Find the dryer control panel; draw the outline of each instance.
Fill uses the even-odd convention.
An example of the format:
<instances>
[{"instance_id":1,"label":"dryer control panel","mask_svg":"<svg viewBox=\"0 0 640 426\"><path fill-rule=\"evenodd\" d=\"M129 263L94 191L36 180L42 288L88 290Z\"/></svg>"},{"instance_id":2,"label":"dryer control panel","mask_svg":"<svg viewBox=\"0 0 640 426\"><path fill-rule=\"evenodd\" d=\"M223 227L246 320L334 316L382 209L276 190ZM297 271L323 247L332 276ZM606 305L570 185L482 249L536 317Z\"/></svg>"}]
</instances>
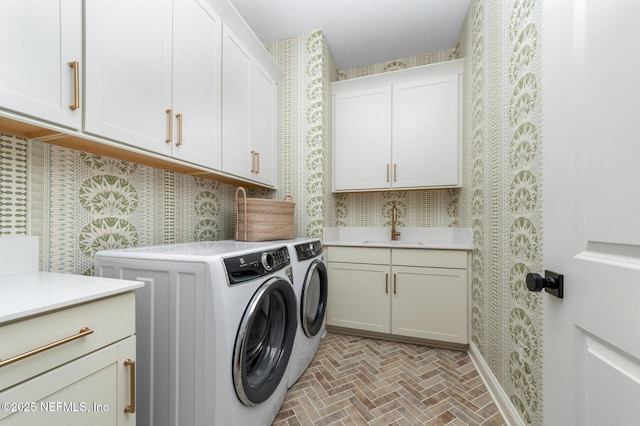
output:
<instances>
[{"instance_id":1,"label":"dryer control panel","mask_svg":"<svg viewBox=\"0 0 640 426\"><path fill-rule=\"evenodd\" d=\"M230 286L236 284L259 278L276 272L290 265L290 259L287 247L281 247L271 250L249 253L243 255L225 258L223 260L227 273Z\"/></svg>"},{"instance_id":2,"label":"dryer control panel","mask_svg":"<svg viewBox=\"0 0 640 426\"><path fill-rule=\"evenodd\" d=\"M308 260L309 259L314 258L322 254L323 250L321 240L316 240L304 243L296 245L295 247L298 259L298 261Z\"/></svg>"}]
</instances>

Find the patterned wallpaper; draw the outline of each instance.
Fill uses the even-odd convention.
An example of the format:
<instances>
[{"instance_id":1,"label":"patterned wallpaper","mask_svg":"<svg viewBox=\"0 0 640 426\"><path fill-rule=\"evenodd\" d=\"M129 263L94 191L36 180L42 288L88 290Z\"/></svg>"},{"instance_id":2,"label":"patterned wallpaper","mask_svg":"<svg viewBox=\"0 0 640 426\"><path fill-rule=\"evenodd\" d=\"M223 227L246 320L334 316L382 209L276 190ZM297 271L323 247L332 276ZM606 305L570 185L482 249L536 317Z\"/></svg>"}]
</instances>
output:
<instances>
[{"instance_id":1,"label":"patterned wallpaper","mask_svg":"<svg viewBox=\"0 0 640 426\"><path fill-rule=\"evenodd\" d=\"M331 104L329 83L331 76L329 70L334 69L333 60L322 32L318 30L269 44L266 47L284 72L280 96L280 132L281 138L280 155L279 198L291 194L296 202L296 227L298 236L321 237L325 222L326 153L331 142L331 130L330 111L326 107Z\"/></svg>"},{"instance_id":2,"label":"patterned wallpaper","mask_svg":"<svg viewBox=\"0 0 640 426\"><path fill-rule=\"evenodd\" d=\"M283 165L280 182L283 193L292 193L298 202L298 235L318 235L321 220L328 226L389 226L391 204L397 202L399 223L404 226L465 226L474 228L472 295L472 341L485 359L526 424L542 424L542 317L540 295L527 292L524 279L528 271L542 269L542 251L540 143L538 133L541 123L539 107L539 46L540 4L534 1L490 2L473 0L469 10L459 45L452 49L344 71L336 71L326 42L320 30L274 43L267 47L285 70L284 97L281 101L285 119L280 123L284 138L281 156ZM331 113L330 82L452 59L465 56L463 146L463 172L465 185L462 189L348 194L331 194ZM321 130L318 115L320 109L324 115ZM317 173L325 173L322 182Z\"/></svg>"},{"instance_id":3,"label":"patterned wallpaper","mask_svg":"<svg viewBox=\"0 0 640 426\"><path fill-rule=\"evenodd\" d=\"M524 277L529 270L541 270L542 252L540 141L539 46L540 3L533 0L494 2L472 0L458 48L337 72L330 51L320 30L279 41L266 46L284 71L280 100L281 163L277 199L291 193L296 201L296 233L301 236L320 236L324 226L383 226L389 224L391 203L397 203L400 226L466 226L474 228L472 299L472 342L479 350L526 423L542 424L542 317L540 297L526 291ZM93 254L101 248L233 238L235 187L0 134L0 235L36 235L41 237L41 269L59 272L91 273ZM330 81L447 60L454 57L465 57L463 189L357 194L331 194L331 110ZM258 191L258 196L268 196L271 191Z\"/></svg>"},{"instance_id":4,"label":"patterned wallpaper","mask_svg":"<svg viewBox=\"0 0 640 426\"><path fill-rule=\"evenodd\" d=\"M233 238L235 188L228 185L54 146L7 135L0 135L0 235L34 235L40 237L41 255L41 270L80 274L92 274L94 254L101 249Z\"/></svg>"},{"instance_id":5,"label":"patterned wallpaper","mask_svg":"<svg viewBox=\"0 0 640 426\"><path fill-rule=\"evenodd\" d=\"M527 292L525 277L528 272L542 270L542 211L540 118L540 45L539 34L541 6L538 0L522 0L495 2L472 0L460 41L460 54L467 58L465 65L464 160L468 178L461 194L461 223L474 229L474 249L472 255L472 341L484 358L526 424L542 424L542 306L540 294Z\"/></svg>"}]
</instances>

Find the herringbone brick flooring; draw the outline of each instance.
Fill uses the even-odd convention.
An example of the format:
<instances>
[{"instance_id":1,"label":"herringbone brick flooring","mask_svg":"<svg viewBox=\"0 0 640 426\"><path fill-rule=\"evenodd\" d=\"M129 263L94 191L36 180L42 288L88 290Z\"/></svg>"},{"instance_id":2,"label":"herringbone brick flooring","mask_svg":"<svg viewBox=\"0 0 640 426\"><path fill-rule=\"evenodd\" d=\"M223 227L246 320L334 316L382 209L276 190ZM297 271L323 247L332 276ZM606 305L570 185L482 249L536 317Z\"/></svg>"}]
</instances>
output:
<instances>
[{"instance_id":1,"label":"herringbone brick flooring","mask_svg":"<svg viewBox=\"0 0 640 426\"><path fill-rule=\"evenodd\" d=\"M315 358L305 373L289 391L275 422L275 426L297 425L505 425L504 421L466 352L399 343L332 333L328 333L322 342Z\"/></svg>"}]
</instances>

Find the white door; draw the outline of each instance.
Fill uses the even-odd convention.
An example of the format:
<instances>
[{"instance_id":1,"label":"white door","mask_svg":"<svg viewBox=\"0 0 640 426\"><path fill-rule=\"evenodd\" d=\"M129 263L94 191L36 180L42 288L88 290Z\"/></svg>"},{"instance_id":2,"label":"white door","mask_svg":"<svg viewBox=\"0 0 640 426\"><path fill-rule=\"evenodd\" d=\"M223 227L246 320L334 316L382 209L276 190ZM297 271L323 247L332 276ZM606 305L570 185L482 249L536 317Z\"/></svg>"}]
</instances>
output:
<instances>
[{"instance_id":1,"label":"white door","mask_svg":"<svg viewBox=\"0 0 640 426\"><path fill-rule=\"evenodd\" d=\"M640 229L640 144L639 140L640 58L637 54L640 47L640 3L635 0L547 0L544 4L542 32L544 155L544 261L546 269L565 274L564 300L544 293L544 425L640 425Z\"/></svg>"}]
</instances>

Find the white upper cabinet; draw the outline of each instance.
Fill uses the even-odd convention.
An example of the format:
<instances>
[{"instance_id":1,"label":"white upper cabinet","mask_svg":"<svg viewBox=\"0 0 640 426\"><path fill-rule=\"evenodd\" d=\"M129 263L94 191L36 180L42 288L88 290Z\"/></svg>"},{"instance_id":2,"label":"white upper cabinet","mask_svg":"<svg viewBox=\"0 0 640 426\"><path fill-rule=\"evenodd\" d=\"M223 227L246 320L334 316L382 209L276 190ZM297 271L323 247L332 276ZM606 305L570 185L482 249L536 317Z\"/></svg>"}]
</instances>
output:
<instances>
[{"instance_id":1,"label":"white upper cabinet","mask_svg":"<svg viewBox=\"0 0 640 426\"><path fill-rule=\"evenodd\" d=\"M253 85L253 118L252 123L253 135L252 154L254 159L252 163L254 179L266 185L275 187L277 183L279 158L279 140L278 125L279 121L278 94L278 83L259 63L255 63L252 81Z\"/></svg>"},{"instance_id":2,"label":"white upper cabinet","mask_svg":"<svg viewBox=\"0 0 640 426\"><path fill-rule=\"evenodd\" d=\"M223 79L222 100L223 110L222 115L223 129L222 167L225 172L247 178L251 178L251 168L252 158L250 154L252 133L250 122L252 113L251 108L252 95L251 90L252 60L250 54L240 41L227 27L223 25L223 67L222 71Z\"/></svg>"},{"instance_id":3,"label":"white upper cabinet","mask_svg":"<svg viewBox=\"0 0 640 426\"><path fill-rule=\"evenodd\" d=\"M83 72L82 43L82 0L2 0L0 4L0 14L2 21L0 28L0 50L2 54L3 64L0 68L0 108L74 129L80 129L82 124L81 93L81 80Z\"/></svg>"},{"instance_id":4,"label":"white upper cabinet","mask_svg":"<svg viewBox=\"0 0 640 426\"><path fill-rule=\"evenodd\" d=\"M163 0L159 5L157 1L95 0L85 4L86 33L85 40L87 53L85 131L151 151L215 169L220 169L220 96L221 20L205 2L196 0Z\"/></svg>"},{"instance_id":5,"label":"white upper cabinet","mask_svg":"<svg viewBox=\"0 0 640 426\"><path fill-rule=\"evenodd\" d=\"M409 83L397 84L393 86L393 128L392 147L393 174L392 188L406 188L426 186L442 187L459 185L459 128L458 75L454 74L432 79L427 79Z\"/></svg>"},{"instance_id":6,"label":"white upper cabinet","mask_svg":"<svg viewBox=\"0 0 640 426\"><path fill-rule=\"evenodd\" d=\"M456 187L461 186L461 128L463 60L457 60L333 83L333 192L379 190Z\"/></svg>"},{"instance_id":7,"label":"white upper cabinet","mask_svg":"<svg viewBox=\"0 0 640 426\"><path fill-rule=\"evenodd\" d=\"M93 0L85 3L86 86L85 131L151 151L171 155L171 145L164 141L169 138L166 110L172 109L171 89L172 0L155 1L151 0L138 1L122 0Z\"/></svg>"},{"instance_id":8,"label":"white upper cabinet","mask_svg":"<svg viewBox=\"0 0 640 426\"><path fill-rule=\"evenodd\" d=\"M389 188L391 125L391 87L387 86L366 90L359 90L340 92L334 92L333 98L334 130L334 150L333 154L334 190L360 189L359 190Z\"/></svg>"},{"instance_id":9,"label":"white upper cabinet","mask_svg":"<svg viewBox=\"0 0 640 426\"><path fill-rule=\"evenodd\" d=\"M216 169L221 169L221 37L222 25L220 19L204 0L174 0L173 57L173 118L175 123L177 114L181 115L181 127L175 128L174 132L173 155L181 159Z\"/></svg>"},{"instance_id":10,"label":"white upper cabinet","mask_svg":"<svg viewBox=\"0 0 640 426\"><path fill-rule=\"evenodd\" d=\"M228 0L1 0L0 46L4 61L0 71L0 131L45 141L56 140L56 144L175 171L216 179L231 183L277 188L279 149L278 127L279 113L278 91L282 72L267 50Z\"/></svg>"},{"instance_id":11,"label":"white upper cabinet","mask_svg":"<svg viewBox=\"0 0 640 426\"><path fill-rule=\"evenodd\" d=\"M241 40L225 24L223 28L222 113L222 170L227 173L256 181L269 186L275 186L277 182L278 153L278 83L281 75L271 73L257 61Z\"/></svg>"}]
</instances>

